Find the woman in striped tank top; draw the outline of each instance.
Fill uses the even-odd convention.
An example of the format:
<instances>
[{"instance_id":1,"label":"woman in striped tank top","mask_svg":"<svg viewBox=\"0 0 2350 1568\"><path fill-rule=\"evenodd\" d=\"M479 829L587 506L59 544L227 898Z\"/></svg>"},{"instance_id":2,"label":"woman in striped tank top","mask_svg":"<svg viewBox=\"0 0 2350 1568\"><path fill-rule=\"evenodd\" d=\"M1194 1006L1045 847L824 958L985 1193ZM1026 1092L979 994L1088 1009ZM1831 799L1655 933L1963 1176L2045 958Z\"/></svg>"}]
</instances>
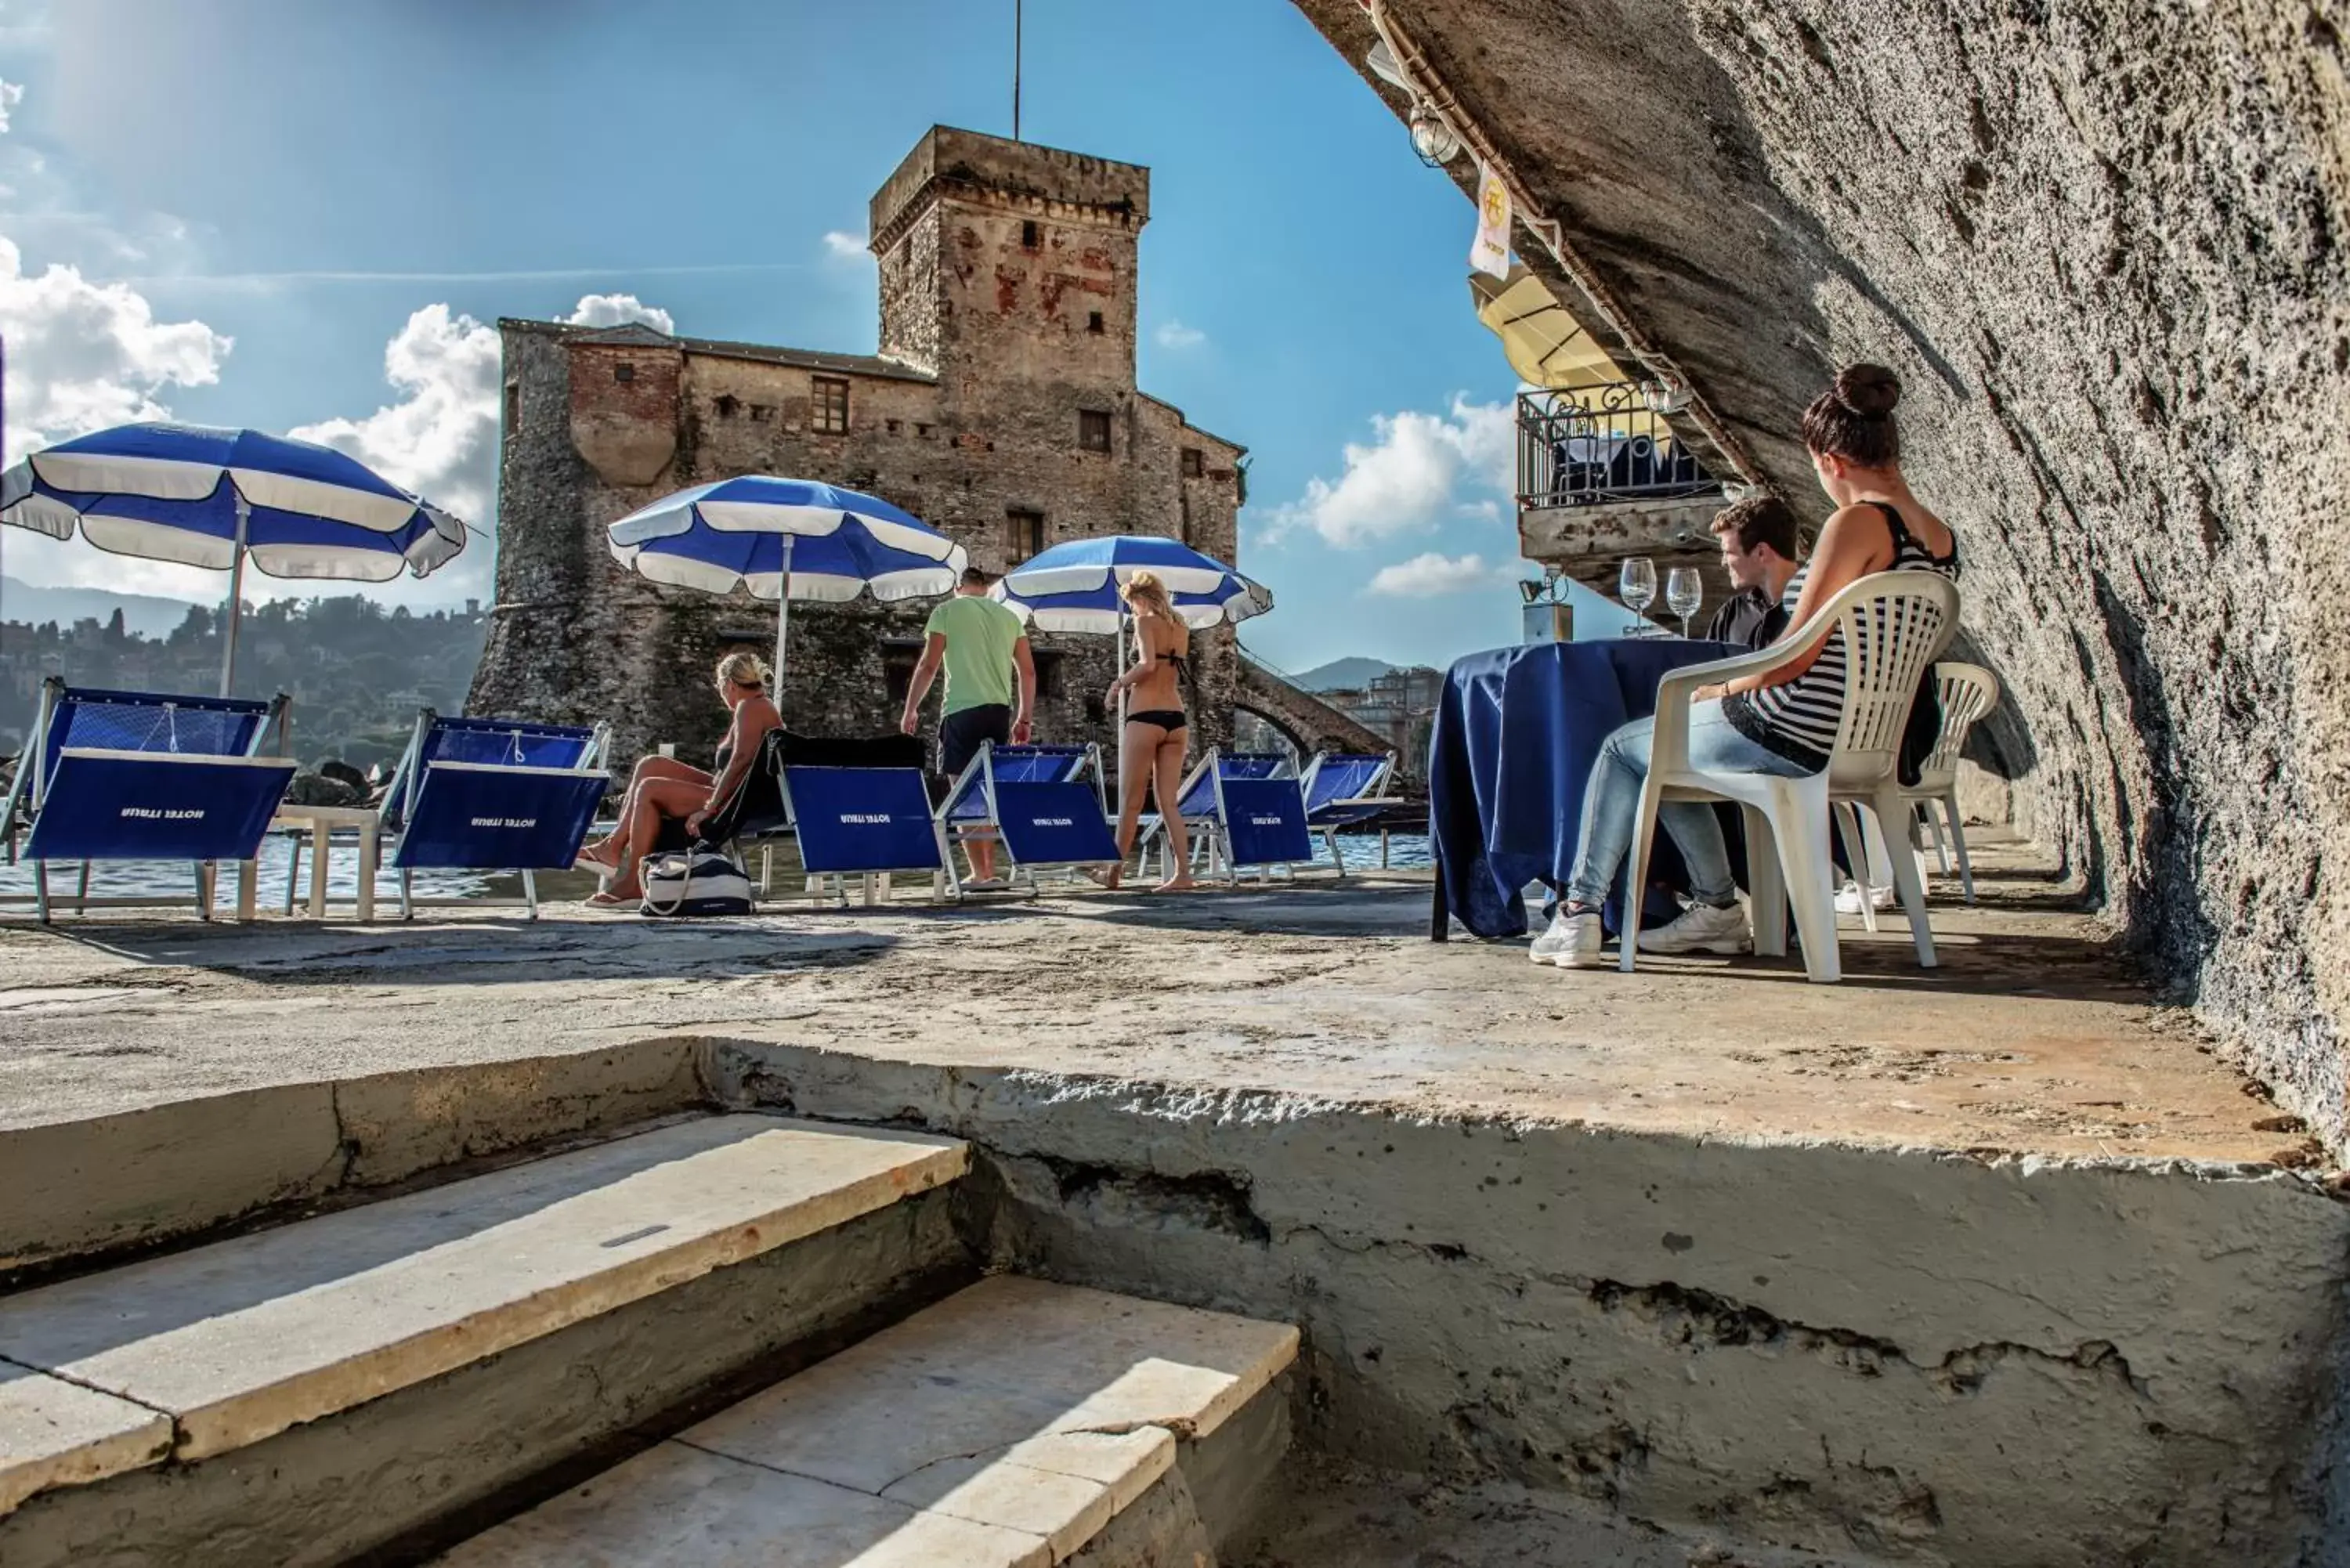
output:
<instances>
[{"instance_id":1,"label":"woman in striped tank top","mask_svg":"<svg viewBox=\"0 0 2350 1568\"><path fill-rule=\"evenodd\" d=\"M1877 365L1848 366L1804 413L1802 431L1821 486L1836 505L1811 555L1790 581L1783 599L1791 619L1780 640L1790 638L1835 595L1865 575L1897 569L1958 570L1958 546L1950 529L1912 493L1901 472L1894 410L1901 390L1894 372ZM1839 630L1811 653L1769 673L1699 690L1690 713L1690 762L1700 768L1798 776L1825 768L1843 706L1846 654ZM1580 968L1602 961L1599 910L1626 857L1649 757L1654 721L1642 720L1618 729L1604 745L1586 787L1575 866L1555 923L1533 944L1534 961ZM1659 819L1679 846L1690 873L1692 902L1677 920L1639 935L1641 951L1735 953L1752 946L1718 821L1708 803L1665 803Z\"/></svg>"}]
</instances>

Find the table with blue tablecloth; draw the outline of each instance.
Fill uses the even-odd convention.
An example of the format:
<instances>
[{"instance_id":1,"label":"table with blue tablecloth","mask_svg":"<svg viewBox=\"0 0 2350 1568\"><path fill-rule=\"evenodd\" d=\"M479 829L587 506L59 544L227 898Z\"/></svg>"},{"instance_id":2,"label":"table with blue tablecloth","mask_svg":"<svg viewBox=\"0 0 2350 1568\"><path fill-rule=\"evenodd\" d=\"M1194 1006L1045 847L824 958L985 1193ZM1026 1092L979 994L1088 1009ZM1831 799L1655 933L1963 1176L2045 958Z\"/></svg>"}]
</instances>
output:
<instances>
[{"instance_id":1,"label":"table with blue tablecloth","mask_svg":"<svg viewBox=\"0 0 2350 1568\"><path fill-rule=\"evenodd\" d=\"M1444 940L1450 915L1481 938L1514 938L1527 929L1522 889L1535 880L1564 887L1576 854L1586 784L1604 740L1625 722L1653 715L1659 681L1671 670L1748 652L1743 647L1704 640L1649 638L1601 641L1535 644L1470 655L1455 662L1447 673L1436 719L1430 754L1430 840L1436 876L1430 937ZM1686 873L1669 835L1657 835L1650 864L1652 883L1686 887ZM1617 929L1617 909L1611 903L1606 921Z\"/></svg>"}]
</instances>

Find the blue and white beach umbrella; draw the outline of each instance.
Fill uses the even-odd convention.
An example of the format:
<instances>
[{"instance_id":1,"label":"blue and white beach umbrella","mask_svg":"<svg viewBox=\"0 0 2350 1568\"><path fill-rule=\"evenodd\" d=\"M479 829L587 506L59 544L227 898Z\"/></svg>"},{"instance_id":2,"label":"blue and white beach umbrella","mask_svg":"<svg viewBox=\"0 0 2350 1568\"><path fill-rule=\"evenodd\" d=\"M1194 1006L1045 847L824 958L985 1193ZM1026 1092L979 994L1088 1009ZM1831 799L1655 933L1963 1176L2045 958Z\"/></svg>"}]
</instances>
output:
<instances>
[{"instance_id":1,"label":"blue and white beach umbrella","mask_svg":"<svg viewBox=\"0 0 2350 1568\"><path fill-rule=\"evenodd\" d=\"M779 602L775 667L781 675L791 600L845 603L868 592L884 602L938 596L951 591L967 564L967 553L946 536L883 499L818 482L749 474L680 491L611 524L608 531L613 558L653 582L724 595L740 587L757 598Z\"/></svg>"},{"instance_id":2,"label":"blue and white beach umbrella","mask_svg":"<svg viewBox=\"0 0 2350 1568\"><path fill-rule=\"evenodd\" d=\"M74 439L36 453L0 475L0 521L65 540L78 530L89 543L114 554L231 571L229 623L222 680L224 696L232 683L244 564L275 577L385 582L407 573L421 578L463 551L469 535L465 525L339 450L255 431L153 422L121 426Z\"/></svg>"},{"instance_id":3,"label":"blue and white beach umbrella","mask_svg":"<svg viewBox=\"0 0 2350 1568\"><path fill-rule=\"evenodd\" d=\"M1139 571L1149 570L1159 577L1180 616L1193 628L1237 622L1270 611L1274 599L1268 589L1179 541L1160 536L1121 535L1071 540L1049 548L1008 572L992 593L1042 630L1118 634L1123 631L1129 614L1118 588Z\"/></svg>"},{"instance_id":4,"label":"blue and white beach umbrella","mask_svg":"<svg viewBox=\"0 0 2350 1568\"><path fill-rule=\"evenodd\" d=\"M1274 598L1268 589L1179 541L1162 536L1118 535L1072 540L1053 546L1009 571L990 593L1040 629L1118 635L1120 667L1127 659L1125 635L1132 617L1118 588L1139 572L1149 570L1160 579L1177 613L1192 628L1235 623L1272 610Z\"/></svg>"}]
</instances>

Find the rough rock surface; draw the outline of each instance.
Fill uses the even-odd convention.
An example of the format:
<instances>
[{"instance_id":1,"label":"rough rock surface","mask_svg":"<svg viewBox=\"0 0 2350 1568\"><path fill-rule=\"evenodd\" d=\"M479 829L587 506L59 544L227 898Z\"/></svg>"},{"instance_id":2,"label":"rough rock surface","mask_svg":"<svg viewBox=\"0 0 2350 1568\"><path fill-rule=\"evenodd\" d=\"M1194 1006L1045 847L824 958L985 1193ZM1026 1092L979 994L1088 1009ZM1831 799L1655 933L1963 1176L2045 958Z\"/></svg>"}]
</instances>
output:
<instances>
[{"instance_id":1,"label":"rough rock surface","mask_svg":"<svg viewBox=\"0 0 2350 1568\"><path fill-rule=\"evenodd\" d=\"M2350 97L2343 83L2350 6L2232 0L2187 9L2138 0L1898 0L1856 7L1811 0L1388 0L1384 7L1568 238L1568 244L1777 487L1817 515L1821 502L1795 438L1798 413L1843 360L1869 358L1898 368L1912 481L1961 535L1970 638L2006 683L2008 714L1991 734L2023 824L2058 846L2079 881L2128 931L2152 972L2233 1034L2248 1064L2338 1147L2350 1134L2344 1045L2350 1019L2350 867L2324 851L2350 827L2350 562L2328 545L2350 473L2350 298L2342 242L2350 199ZM1359 0L1297 0L1353 65L1374 39ZM1560 272L1522 228L1520 249L1538 271Z\"/></svg>"}]
</instances>

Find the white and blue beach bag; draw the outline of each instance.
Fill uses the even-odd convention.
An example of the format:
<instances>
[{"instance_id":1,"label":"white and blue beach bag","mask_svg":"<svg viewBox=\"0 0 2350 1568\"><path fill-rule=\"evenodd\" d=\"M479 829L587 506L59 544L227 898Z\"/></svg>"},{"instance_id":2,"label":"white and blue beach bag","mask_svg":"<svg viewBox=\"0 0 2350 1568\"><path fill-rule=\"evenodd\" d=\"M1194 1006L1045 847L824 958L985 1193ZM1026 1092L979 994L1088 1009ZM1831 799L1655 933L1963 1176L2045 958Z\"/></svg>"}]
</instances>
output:
<instances>
[{"instance_id":1,"label":"white and blue beach bag","mask_svg":"<svg viewBox=\"0 0 2350 1568\"><path fill-rule=\"evenodd\" d=\"M755 909L746 868L727 851L699 843L683 852L650 856L640 871L644 893L639 912L650 918L682 918L750 915Z\"/></svg>"}]
</instances>

